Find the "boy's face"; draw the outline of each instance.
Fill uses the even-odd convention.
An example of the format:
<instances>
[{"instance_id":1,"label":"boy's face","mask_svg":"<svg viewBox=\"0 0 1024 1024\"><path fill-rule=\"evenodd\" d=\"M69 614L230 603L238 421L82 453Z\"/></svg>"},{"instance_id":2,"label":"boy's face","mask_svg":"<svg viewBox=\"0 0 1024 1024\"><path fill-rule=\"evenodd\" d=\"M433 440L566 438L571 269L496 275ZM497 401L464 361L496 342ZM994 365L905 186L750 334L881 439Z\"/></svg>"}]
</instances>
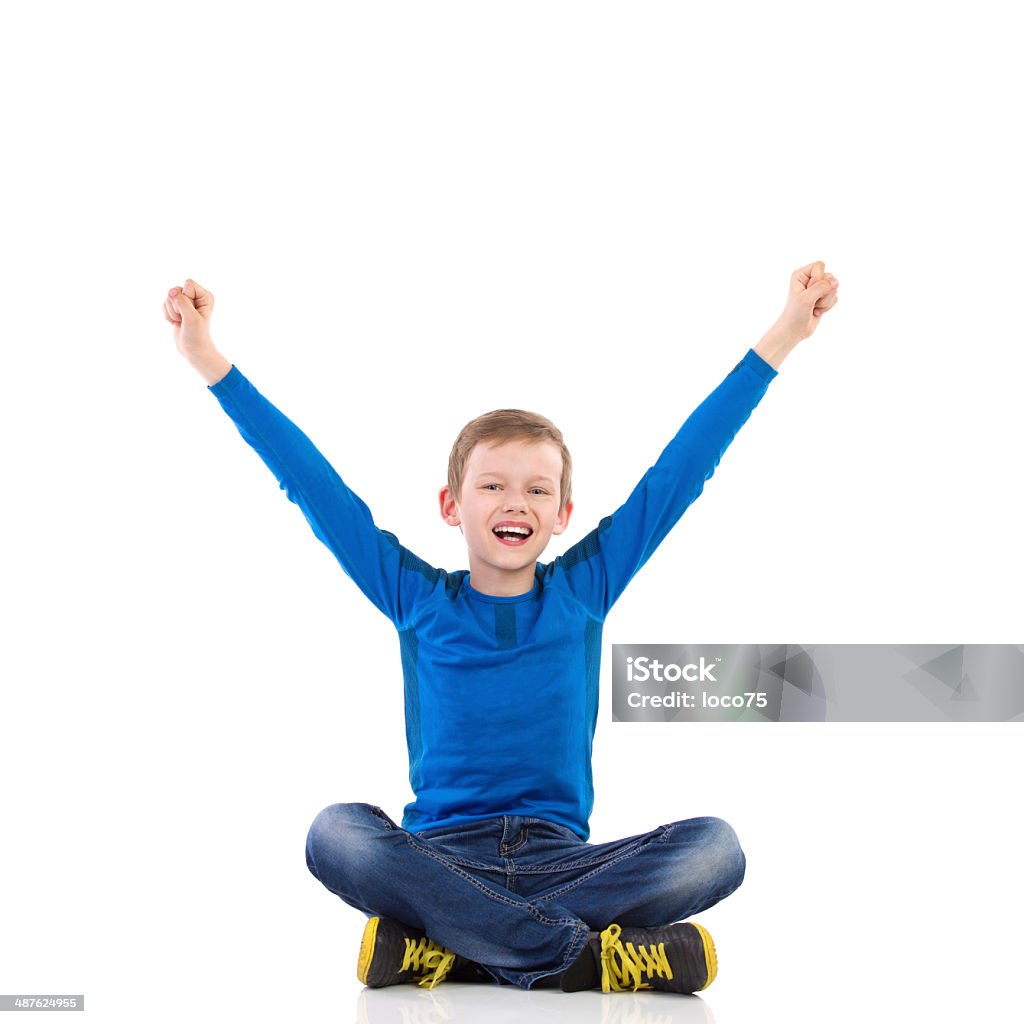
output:
<instances>
[{"instance_id":1,"label":"boy's face","mask_svg":"<svg viewBox=\"0 0 1024 1024\"><path fill-rule=\"evenodd\" d=\"M529 592L533 585L536 562L553 535L565 532L572 510L572 503L559 512L562 459L559 447L552 441L533 443L516 440L497 444L477 444L466 463L460 497L456 499L446 485L440 492L441 517L452 526L460 526L467 542L470 564L470 584L475 590L496 596L512 596ZM495 528L512 524L529 529L528 535L502 533Z\"/></svg>"}]
</instances>

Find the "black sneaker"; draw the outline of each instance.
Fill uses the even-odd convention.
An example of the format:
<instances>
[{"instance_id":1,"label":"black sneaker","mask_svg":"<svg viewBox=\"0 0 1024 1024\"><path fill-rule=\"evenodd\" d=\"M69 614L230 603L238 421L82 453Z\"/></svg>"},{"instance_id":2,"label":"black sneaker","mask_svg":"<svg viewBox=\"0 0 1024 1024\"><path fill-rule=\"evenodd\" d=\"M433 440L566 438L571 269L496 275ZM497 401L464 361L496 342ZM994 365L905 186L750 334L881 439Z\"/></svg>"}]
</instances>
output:
<instances>
[{"instance_id":1,"label":"black sneaker","mask_svg":"<svg viewBox=\"0 0 1024 1024\"><path fill-rule=\"evenodd\" d=\"M592 932L587 945L580 957L561 977L561 990L571 992L601 987L603 992L648 989L688 994L707 988L717 975L717 956L710 934L699 924L684 922L658 928L623 928L614 923L600 933Z\"/></svg>"},{"instance_id":2,"label":"black sneaker","mask_svg":"<svg viewBox=\"0 0 1024 1024\"><path fill-rule=\"evenodd\" d=\"M489 976L479 966L428 938L422 931L385 917L372 917L367 921L361 943L357 965L357 979L368 987L375 988L415 981L422 987L432 988L447 977L462 980L489 980Z\"/></svg>"}]
</instances>

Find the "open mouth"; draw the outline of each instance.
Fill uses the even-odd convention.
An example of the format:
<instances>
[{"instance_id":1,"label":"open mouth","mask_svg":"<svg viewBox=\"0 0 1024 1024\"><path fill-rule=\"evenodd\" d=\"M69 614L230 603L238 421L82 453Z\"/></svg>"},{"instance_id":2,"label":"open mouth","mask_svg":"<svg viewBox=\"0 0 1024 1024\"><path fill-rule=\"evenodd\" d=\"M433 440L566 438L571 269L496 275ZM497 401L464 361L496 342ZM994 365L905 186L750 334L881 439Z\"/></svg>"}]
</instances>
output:
<instances>
[{"instance_id":1,"label":"open mouth","mask_svg":"<svg viewBox=\"0 0 1024 1024\"><path fill-rule=\"evenodd\" d=\"M498 527L492 531L496 538L503 544L510 546L521 546L525 544L532 535L532 530L526 527Z\"/></svg>"}]
</instances>

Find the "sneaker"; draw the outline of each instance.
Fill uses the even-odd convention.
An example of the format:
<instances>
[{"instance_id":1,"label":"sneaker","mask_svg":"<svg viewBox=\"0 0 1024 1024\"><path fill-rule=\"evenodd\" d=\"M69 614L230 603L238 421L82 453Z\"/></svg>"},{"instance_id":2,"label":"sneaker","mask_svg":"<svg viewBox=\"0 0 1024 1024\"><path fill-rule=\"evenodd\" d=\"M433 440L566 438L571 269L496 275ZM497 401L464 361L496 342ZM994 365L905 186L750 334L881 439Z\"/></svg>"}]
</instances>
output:
<instances>
[{"instance_id":1,"label":"sneaker","mask_svg":"<svg viewBox=\"0 0 1024 1024\"><path fill-rule=\"evenodd\" d=\"M599 983L603 992L648 989L688 994L707 988L717 975L717 956L710 934L699 924L684 922L658 928L623 928L614 923L600 933L592 932L588 944L579 958L561 977L561 990L570 992L596 988Z\"/></svg>"},{"instance_id":2,"label":"sneaker","mask_svg":"<svg viewBox=\"0 0 1024 1024\"><path fill-rule=\"evenodd\" d=\"M457 972L463 980L482 980L481 969L472 962L430 939L421 931L389 918L376 916L367 921L361 943L357 965L357 979L369 988L376 988L415 981L421 986L431 989L441 981Z\"/></svg>"}]
</instances>

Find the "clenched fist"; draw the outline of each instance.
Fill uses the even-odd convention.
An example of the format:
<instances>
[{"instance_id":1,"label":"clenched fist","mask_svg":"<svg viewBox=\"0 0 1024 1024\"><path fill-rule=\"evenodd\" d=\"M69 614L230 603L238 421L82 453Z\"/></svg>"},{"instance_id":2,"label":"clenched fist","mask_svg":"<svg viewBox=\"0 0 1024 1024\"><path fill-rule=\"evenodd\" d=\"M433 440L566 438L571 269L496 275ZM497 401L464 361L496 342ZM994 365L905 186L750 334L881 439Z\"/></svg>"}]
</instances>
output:
<instances>
[{"instance_id":1,"label":"clenched fist","mask_svg":"<svg viewBox=\"0 0 1024 1024\"><path fill-rule=\"evenodd\" d=\"M175 342L180 353L187 357L196 356L213 347L209 326L213 310L214 296L191 279L186 279L184 288L174 287L170 289L164 302L165 317L174 327Z\"/></svg>"},{"instance_id":2,"label":"clenched fist","mask_svg":"<svg viewBox=\"0 0 1024 1024\"><path fill-rule=\"evenodd\" d=\"M776 328L790 335L796 340L802 340L810 336L816 328L822 315L835 306L838 300L838 281L833 275L825 273L824 261L818 261L795 271L791 277L789 293L785 307L776 324Z\"/></svg>"},{"instance_id":3,"label":"clenched fist","mask_svg":"<svg viewBox=\"0 0 1024 1024\"><path fill-rule=\"evenodd\" d=\"M214 296L191 279L186 279L184 288L172 287L163 302L165 317L174 327L174 338L178 350L203 377L209 385L216 384L230 371L232 364L218 352L211 339L209 327L213 309Z\"/></svg>"}]
</instances>

